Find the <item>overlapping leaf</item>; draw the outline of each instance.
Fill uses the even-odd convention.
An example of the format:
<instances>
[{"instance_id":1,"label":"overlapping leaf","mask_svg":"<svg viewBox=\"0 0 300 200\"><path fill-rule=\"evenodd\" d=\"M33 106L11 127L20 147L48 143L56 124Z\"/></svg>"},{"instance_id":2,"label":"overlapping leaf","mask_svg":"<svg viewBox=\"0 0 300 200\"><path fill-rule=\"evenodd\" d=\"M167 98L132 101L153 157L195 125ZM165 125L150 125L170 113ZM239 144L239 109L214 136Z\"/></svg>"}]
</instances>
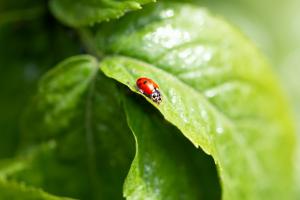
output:
<instances>
[{"instance_id":1,"label":"overlapping leaf","mask_svg":"<svg viewBox=\"0 0 300 200\"><path fill-rule=\"evenodd\" d=\"M106 21L113 19L118 18L125 14L126 12L134 10L141 9L141 5L155 1L153 0L128 0L124 1L116 0L79 0L75 1L67 0L51 0L50 4L53 14L63 22L70 26L79 27L81 26L92 25L99 22Z\"/></svg>"}]
</instances>

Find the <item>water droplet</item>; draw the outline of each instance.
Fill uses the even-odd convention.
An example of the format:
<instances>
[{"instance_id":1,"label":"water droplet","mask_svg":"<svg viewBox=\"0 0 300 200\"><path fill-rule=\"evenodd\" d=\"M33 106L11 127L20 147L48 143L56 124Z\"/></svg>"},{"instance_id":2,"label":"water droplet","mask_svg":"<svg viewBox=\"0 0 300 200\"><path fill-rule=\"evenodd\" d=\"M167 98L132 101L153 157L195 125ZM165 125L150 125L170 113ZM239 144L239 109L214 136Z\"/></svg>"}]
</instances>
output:
<instances>
[{"instance_id":1,"label":"water droplet","mask_svg":"<svg viewBox=\"0 0 300 200\"><path fill-rule=\"evenodd\" d=\"M224 129L221 127L217 127L216 129L216 133L219 134L223 134L224 133Z\"/></svg>"},{"instance_id":2,"label":"water droplet","mask_svg":"<svg viewBox=\"0 0 300 200\"><path fill-rule=\"evenodd\" d=\"M171 48L177 45L190 41L191 38L189 33L185 31L178 29L175 28L168 24L169 25L167 25L163 27L159 27L153 32L146 35L145 35L144 39L153 43L159 44L160 45L166 48Z\"/></svg>"}]
</instances>

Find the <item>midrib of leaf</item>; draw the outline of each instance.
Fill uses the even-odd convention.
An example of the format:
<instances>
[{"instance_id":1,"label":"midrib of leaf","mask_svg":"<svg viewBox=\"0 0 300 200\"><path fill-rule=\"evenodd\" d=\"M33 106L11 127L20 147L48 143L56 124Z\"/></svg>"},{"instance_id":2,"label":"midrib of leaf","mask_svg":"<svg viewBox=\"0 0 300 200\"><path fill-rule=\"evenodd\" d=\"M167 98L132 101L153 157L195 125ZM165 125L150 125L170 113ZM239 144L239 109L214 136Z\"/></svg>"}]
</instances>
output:
<instances>
[{"instance_id":1,"label":"midrib of leaf","mask_svg":"<svg viewBox=\"0 0 300 200\"><path fill-rule=\"evenodd\" d=\"M97 165L95 153L94 134L94 132L92 126L92 120L93 122L92 115L92 101L93 95L95 91L95 86L97 74L98 70L95 70L95 74L92 76L90 85L88 89L88 93L86 98L85 117L85 121L86 139L86 143L88 155L88 165L89 169L90 179L91 180L93 189L92 192L102 189L100 183L97 178ZM95 194L92 195L95 197Z\"/></svg>"}]
</instances>

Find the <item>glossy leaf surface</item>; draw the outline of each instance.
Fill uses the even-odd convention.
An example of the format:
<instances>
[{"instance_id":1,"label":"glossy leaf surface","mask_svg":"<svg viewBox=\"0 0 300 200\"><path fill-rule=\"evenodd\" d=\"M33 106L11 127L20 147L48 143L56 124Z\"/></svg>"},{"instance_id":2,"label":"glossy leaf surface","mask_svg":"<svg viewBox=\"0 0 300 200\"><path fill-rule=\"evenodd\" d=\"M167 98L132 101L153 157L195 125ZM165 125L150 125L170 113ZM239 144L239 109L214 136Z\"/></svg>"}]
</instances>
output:
<instances>
[{"instance_id":1,"label":"glossy leaf surface","mask_svg":"<svg viewBox=\"0 0 300 200\"><path fill-rule=\"evenodd\" d=\"M272 72L262 56L248 40L237 31L222 20L213 17L204 10L186 5L173 5L163 4L159 6L149 8L147 16L135 13L115 22L108 23L100 26L96 41L100 50L107 54L118 54L102 61L101 68L106 75L115 79L126 85L134 92L138 92L135 86L135 81L138 77L145 76L153 79L159 84L163 95L163 103L158 106L153 103L166 119L177 127L196 146L200 146L204 151L213 156L219 168L223 190L223 199L287 199L291 198L290 186L292 182L292 170L293 130L285 103ZM125 26L120 24L130 24Z\"/></svg>"}]
</instances>

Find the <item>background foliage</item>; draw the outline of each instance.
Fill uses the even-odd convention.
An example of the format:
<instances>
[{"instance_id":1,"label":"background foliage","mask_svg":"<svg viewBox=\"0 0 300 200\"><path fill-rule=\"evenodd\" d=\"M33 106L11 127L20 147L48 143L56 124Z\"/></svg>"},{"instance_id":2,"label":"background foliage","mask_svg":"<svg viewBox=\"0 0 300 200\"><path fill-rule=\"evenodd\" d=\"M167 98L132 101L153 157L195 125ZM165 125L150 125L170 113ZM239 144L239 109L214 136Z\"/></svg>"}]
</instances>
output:
<instances>
[{"instance_id":1,"label":"background foliage","mask_svg":"<svg viewBox=\"0 0 300 200\"><path fill-rule=\"evenodd\" d=\"M190 187L189 177L200 176L204 178L204 188L215 188L214 192L204 189L200 195L205 199L220 199L220 188L212 159L203 152L199 153L193 146L180 135L179 130L167 123L160 123L162 116L150 109L142 112L150 112L149 116L142 115L134 105L144 101L138 98L128 101L126 90L98 71L98 63L93 57L85 56L69 60L52 69L60 61L70 56L93 51L98 56L102 56L91 40L94 31L76 30L66 27L56 20L49 11L48 2L31 0L9 1L1 0L0 5L0 86L1 90L0 107L0 155L1 159L0 184L0 191L2 199L63 199L47 193L77 198L94 199L121 199L123 183L134 155L134 140L148 140L140 145L125 186L125 195L130 199L152 194L154 199L158 199L155 189L157 182L154 174L161 173L169 178L177 172L168 171L180 163L187 163L180 167L180 173L185 175L169 182L182 183L181 188ZM203 6L223 17L243 30L269 58L292 104L297 123L300 121L299 93L297 79L299 73L300 41L299 15L297 9L300 4L297 0L281 1L242 1L230 0L224 1L189 1ZM87 21L81 21L76 26L95 23L107 18L119 17L129 11L138 9L149 1L129 1L123 4L117 1L102 1L98 4L90 0L90 7L96 10L87 14ZM166 152L177 152L165 168L149 173L149 183L143 183L144 177L138 177L139 162L148 163L147 156L162 154L155 159L163 163ZM64 20L60 10L70 6L70 0L59 1L53 0L50 4L53 14L70 26L78 20L71 14L90 9L81 6L71 7ZM154 132L152 122L162 131L159 136L149 137ZM121 100L125 98L127 114L120 112ZM197 198L197 189L191 187L187 190L194 191L188 199ZM134 119L140 114L143 127ZM91 118L98 122L90 124L84 120ZM36 123L38 119L46 118L45 123ZM106 104L114 105L114 110L107 109ZM97 6L106 11L97 14ZM92 134L98 130L108 134ZM112 118L120 119L117 124L113 123ZM185 150L189 156L182 155L181 149ZM97 40L105 38L100 35L95 36ZM60 104L61 99L65 99L68 103ZM154 147L152 152L142 151ZM194 169L195 174L189 174L190 169ZM58 182L67 187L57 187ZM203 174L196 171L202 166L202 170ZM112 47L103 51L115 51ZM124 95L120 101L120 89ZM160 143L155 142L157 137L161 138ZM295 167L300 162L295 159ZM102 93L110 94L103 98ZM134 139L131 135L130 130L134 132ZM40 77L50 70L45 77ZM300 180L300 172L296 179ZM133 86L124 81L127 86ZM70 96L65 96L67 90ZM121 116L114 116L117 112ZM146 188L153 188L149 192ZM179 196L175 192L171 195ZM38 90L38 96L34 95ZM69 81L65 82L67 76Z\"/></svg>"}]
</instances>

